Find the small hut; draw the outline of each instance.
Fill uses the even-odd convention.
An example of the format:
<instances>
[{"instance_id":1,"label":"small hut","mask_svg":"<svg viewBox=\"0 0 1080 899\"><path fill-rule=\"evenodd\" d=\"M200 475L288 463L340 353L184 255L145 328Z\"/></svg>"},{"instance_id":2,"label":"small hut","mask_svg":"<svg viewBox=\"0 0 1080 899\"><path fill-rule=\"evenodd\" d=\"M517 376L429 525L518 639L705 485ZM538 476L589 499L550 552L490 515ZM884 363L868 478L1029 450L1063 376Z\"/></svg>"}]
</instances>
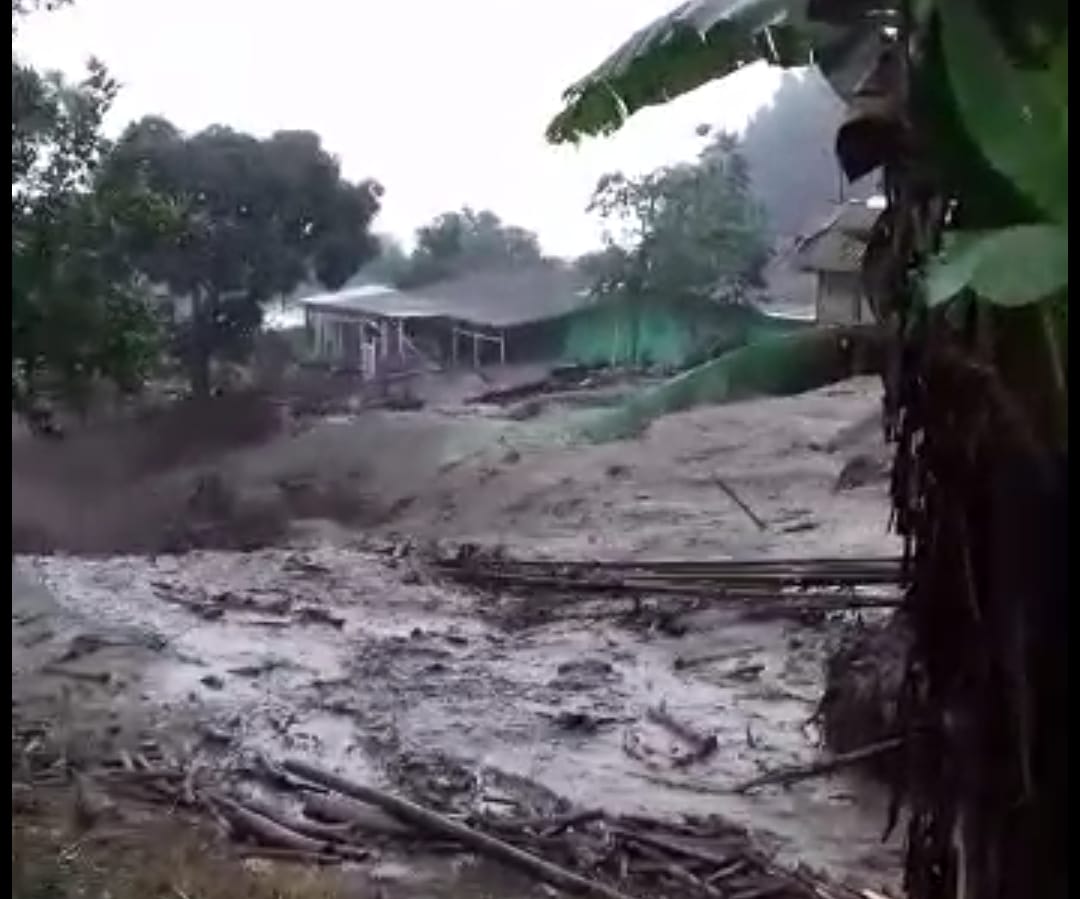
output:
<instances>
[{"instance_id":1,"label":"small hut","mask_svg":"<svg viewBox=\"0 0 1080 899\"><path fill-rule=\"evenodd\" d=\"M837 207L829 218L813 232L797 241L794 251L794 264L800 270L817 274L816 319L819 324L851 324L873 321L874 315L865 298L861 280L861 266L867 242L880 211L863 202L850 202Z\"/></svg>"}]
</instances>

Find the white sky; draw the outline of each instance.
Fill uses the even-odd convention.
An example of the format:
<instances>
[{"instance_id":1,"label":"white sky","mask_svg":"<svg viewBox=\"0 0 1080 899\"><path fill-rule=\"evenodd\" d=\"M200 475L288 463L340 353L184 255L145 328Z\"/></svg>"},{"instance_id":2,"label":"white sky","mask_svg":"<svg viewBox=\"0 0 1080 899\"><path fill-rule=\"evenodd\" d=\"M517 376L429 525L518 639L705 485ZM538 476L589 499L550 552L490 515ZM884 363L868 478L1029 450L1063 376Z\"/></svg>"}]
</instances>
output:
<instances>
[{"instance_id":1,"label":"white sky","mask_svg":"<svg viewBox=\"0 0 1080 899\"><path fill-rule=\"evenodd\" d=\"M780 71L756 65L668 105L639 113L615 137L588 139L578 148L549 146L542 135L565 87L589 71L636 29L674 6L677 0L381 0L78 0L72 9L34 15L22 24L15 45L19 53L39 66L77 75L90 54L100 57L124 86L109 126L115 130L143 114L162 114L187 131L218 122L260 135L286 128L314 130L340 159L346 178L376 177L387 189L376 229L407 239L415 227L440 212L465 205L491 208L506 221L538 231L547 253L574 255L599 244L599 227L584 209L598 176L613 169L638 172L695 155L705 140L694 132L702 122L736 130L776 89Z\"/></svg>"}]
</instances>

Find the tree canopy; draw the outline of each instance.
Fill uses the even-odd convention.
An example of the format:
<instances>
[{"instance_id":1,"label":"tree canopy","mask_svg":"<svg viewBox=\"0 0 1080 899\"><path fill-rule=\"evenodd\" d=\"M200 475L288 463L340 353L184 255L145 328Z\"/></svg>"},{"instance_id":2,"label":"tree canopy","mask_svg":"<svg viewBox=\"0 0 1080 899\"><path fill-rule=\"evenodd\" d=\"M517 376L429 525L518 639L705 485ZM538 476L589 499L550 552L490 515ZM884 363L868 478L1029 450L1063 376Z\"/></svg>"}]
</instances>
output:
<instances>
[{"instance_id":1,"label":"tree canopy","mask_svg":"<svg viewBox=\"0 0 1080 899\"><path fill-rule=\"evenodd\" d=\"M96 181L100 160L109 147L102 135L102 121L116 94L116 85L100 62L91 61L86 78L76 85L53 73L41 73L21 62L13 51L12 76L12 407L23 415L33 415L42 396L78 401L96 381L109 381L128 391L139 385L156 358L156 323L127 249L133 234L166 234L171 224L168 209L144 189L103 189ZM18 19L37 5L13 1L13 42Z\"/></svg>"},{"instance_id":2,"label":"tree canopy","mask_svg":"<svg viewBox=\"0 0 1080 899\"><path fill-rule=\"evenodd\" d=\"M220 125L187 136L164 118L148 117L130 125L104 162L100 183L108 189L145 189L168 199L182 226L163 240L140 240L131 248L145 277L191 302L191 314L176 325L174 346L189 366L197 393L207 390L210 359L243 351L261 320L261 304L312 278L328 288L338 288L379 250L370 229L383 189L375 182L350 183L342 178L337 161L324 149L318 136L307 131L283 131L263 140Z\"/></svg>"},{"instance_id":3,"label":"tree canopy","mask_svg":"<svg viewBox=\"0 0 1080 899\"><path fill-rule=\"evenodd\" d=\"M752 195L746 162L733 138L722 136L696 162L665 167L639 178L617 173L605 175L599 181L588 209L599 213L605 228L606 249L580 260L579 267L594 278L594 292L599 294L648 295L696 295L736 300L749 287L760 283L761 271L768 257L764 212Z\"/></svg>"},{"instance_id":4,"label":"tree canopy","mask_svg":"<svg viewBox=\"0 0 1080 899\"><path fill-rule=\"evenodd\" d=\"M476 271L519 268L540 262L544 258L537 234L520 227L506 224L493 211L465 208L443 213L416 230L416 244L412 253L406 255L394 240L384 240L380 257L369 265L361 274L369 280L379 279L404 289L421 286Z\"/></svg>"}]
</instances>

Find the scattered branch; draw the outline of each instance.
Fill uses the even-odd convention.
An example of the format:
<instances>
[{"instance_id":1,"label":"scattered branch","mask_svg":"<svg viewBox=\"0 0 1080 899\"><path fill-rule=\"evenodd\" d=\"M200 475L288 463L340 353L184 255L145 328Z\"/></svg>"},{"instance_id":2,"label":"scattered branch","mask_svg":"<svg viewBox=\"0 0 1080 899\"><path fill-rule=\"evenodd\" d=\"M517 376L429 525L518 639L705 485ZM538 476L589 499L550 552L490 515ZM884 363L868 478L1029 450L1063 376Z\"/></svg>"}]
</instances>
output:
<instances>
[{"instance_id":1,"label":"scattered branch","mask_svg":"<svg viewBox=\"0 0 1080 899\"><path fill-rule=\"evenodd\" d=\"M718 475L714 475L714 479L716 483L725 493L751 520L761 531L767 530L767 524L753 510L736 492L725 480Z\"/></svg>"},{"instance_id":2,"label":"scattered branch","mask_svg":"<svg viewBox=\"0 0 1080 899\"><path fill-rule=\"evenodd\" d=\"M744 782L732 788L731 793L745 793L762 786L775 784L785 785L825 774L869 760L896 750L903 744L902 738L896 737L804 765L784 768L772 771Z\"/></svg>"},{"instance_id":3,"label":"scattered branch","mask_svg":"<svg viewBox=\"0 0 1080 899\"><path fill-rule=\"evenodd\" d=\"M456 840L480 853L525 871L552 885L577 894L603 897L607 899L628 899L626 894L598 882L590 880L491 836L475 830L410 801L375 788L357 783L299 760L287 760L284 764L285 769L297 775L321 784L352 798L378 806L403 821L429 832Z\"/></svg>"}]
</instances>

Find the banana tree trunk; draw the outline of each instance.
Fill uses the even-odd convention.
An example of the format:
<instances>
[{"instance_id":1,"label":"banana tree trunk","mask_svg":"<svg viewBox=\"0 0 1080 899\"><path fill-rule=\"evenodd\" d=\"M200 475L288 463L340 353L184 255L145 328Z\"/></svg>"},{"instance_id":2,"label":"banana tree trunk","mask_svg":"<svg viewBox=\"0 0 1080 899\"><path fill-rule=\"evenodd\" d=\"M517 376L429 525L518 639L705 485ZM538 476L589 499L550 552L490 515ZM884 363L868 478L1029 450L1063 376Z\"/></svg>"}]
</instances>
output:
<instances>
[{"instance_id":1,"label":"banana tree trunk","mask_svg":"<svg viewBox=\"0 0 1080 899\"><path fill-rule=\"evenodd\" d=\"M910 807L908 890L917 899L1064 897L1066 884L1065 826L1066 742L1063 721L1066 706L1067 548L1067 435L1054 402L1056 375L1016 312L994 317L981 354L938 321L909 344L896 399L900 431L894 475L894 501L910 555L910 585L906 609L915 637L901 709L908 730L904 795Z\"/></svg>"}]
</instances>

